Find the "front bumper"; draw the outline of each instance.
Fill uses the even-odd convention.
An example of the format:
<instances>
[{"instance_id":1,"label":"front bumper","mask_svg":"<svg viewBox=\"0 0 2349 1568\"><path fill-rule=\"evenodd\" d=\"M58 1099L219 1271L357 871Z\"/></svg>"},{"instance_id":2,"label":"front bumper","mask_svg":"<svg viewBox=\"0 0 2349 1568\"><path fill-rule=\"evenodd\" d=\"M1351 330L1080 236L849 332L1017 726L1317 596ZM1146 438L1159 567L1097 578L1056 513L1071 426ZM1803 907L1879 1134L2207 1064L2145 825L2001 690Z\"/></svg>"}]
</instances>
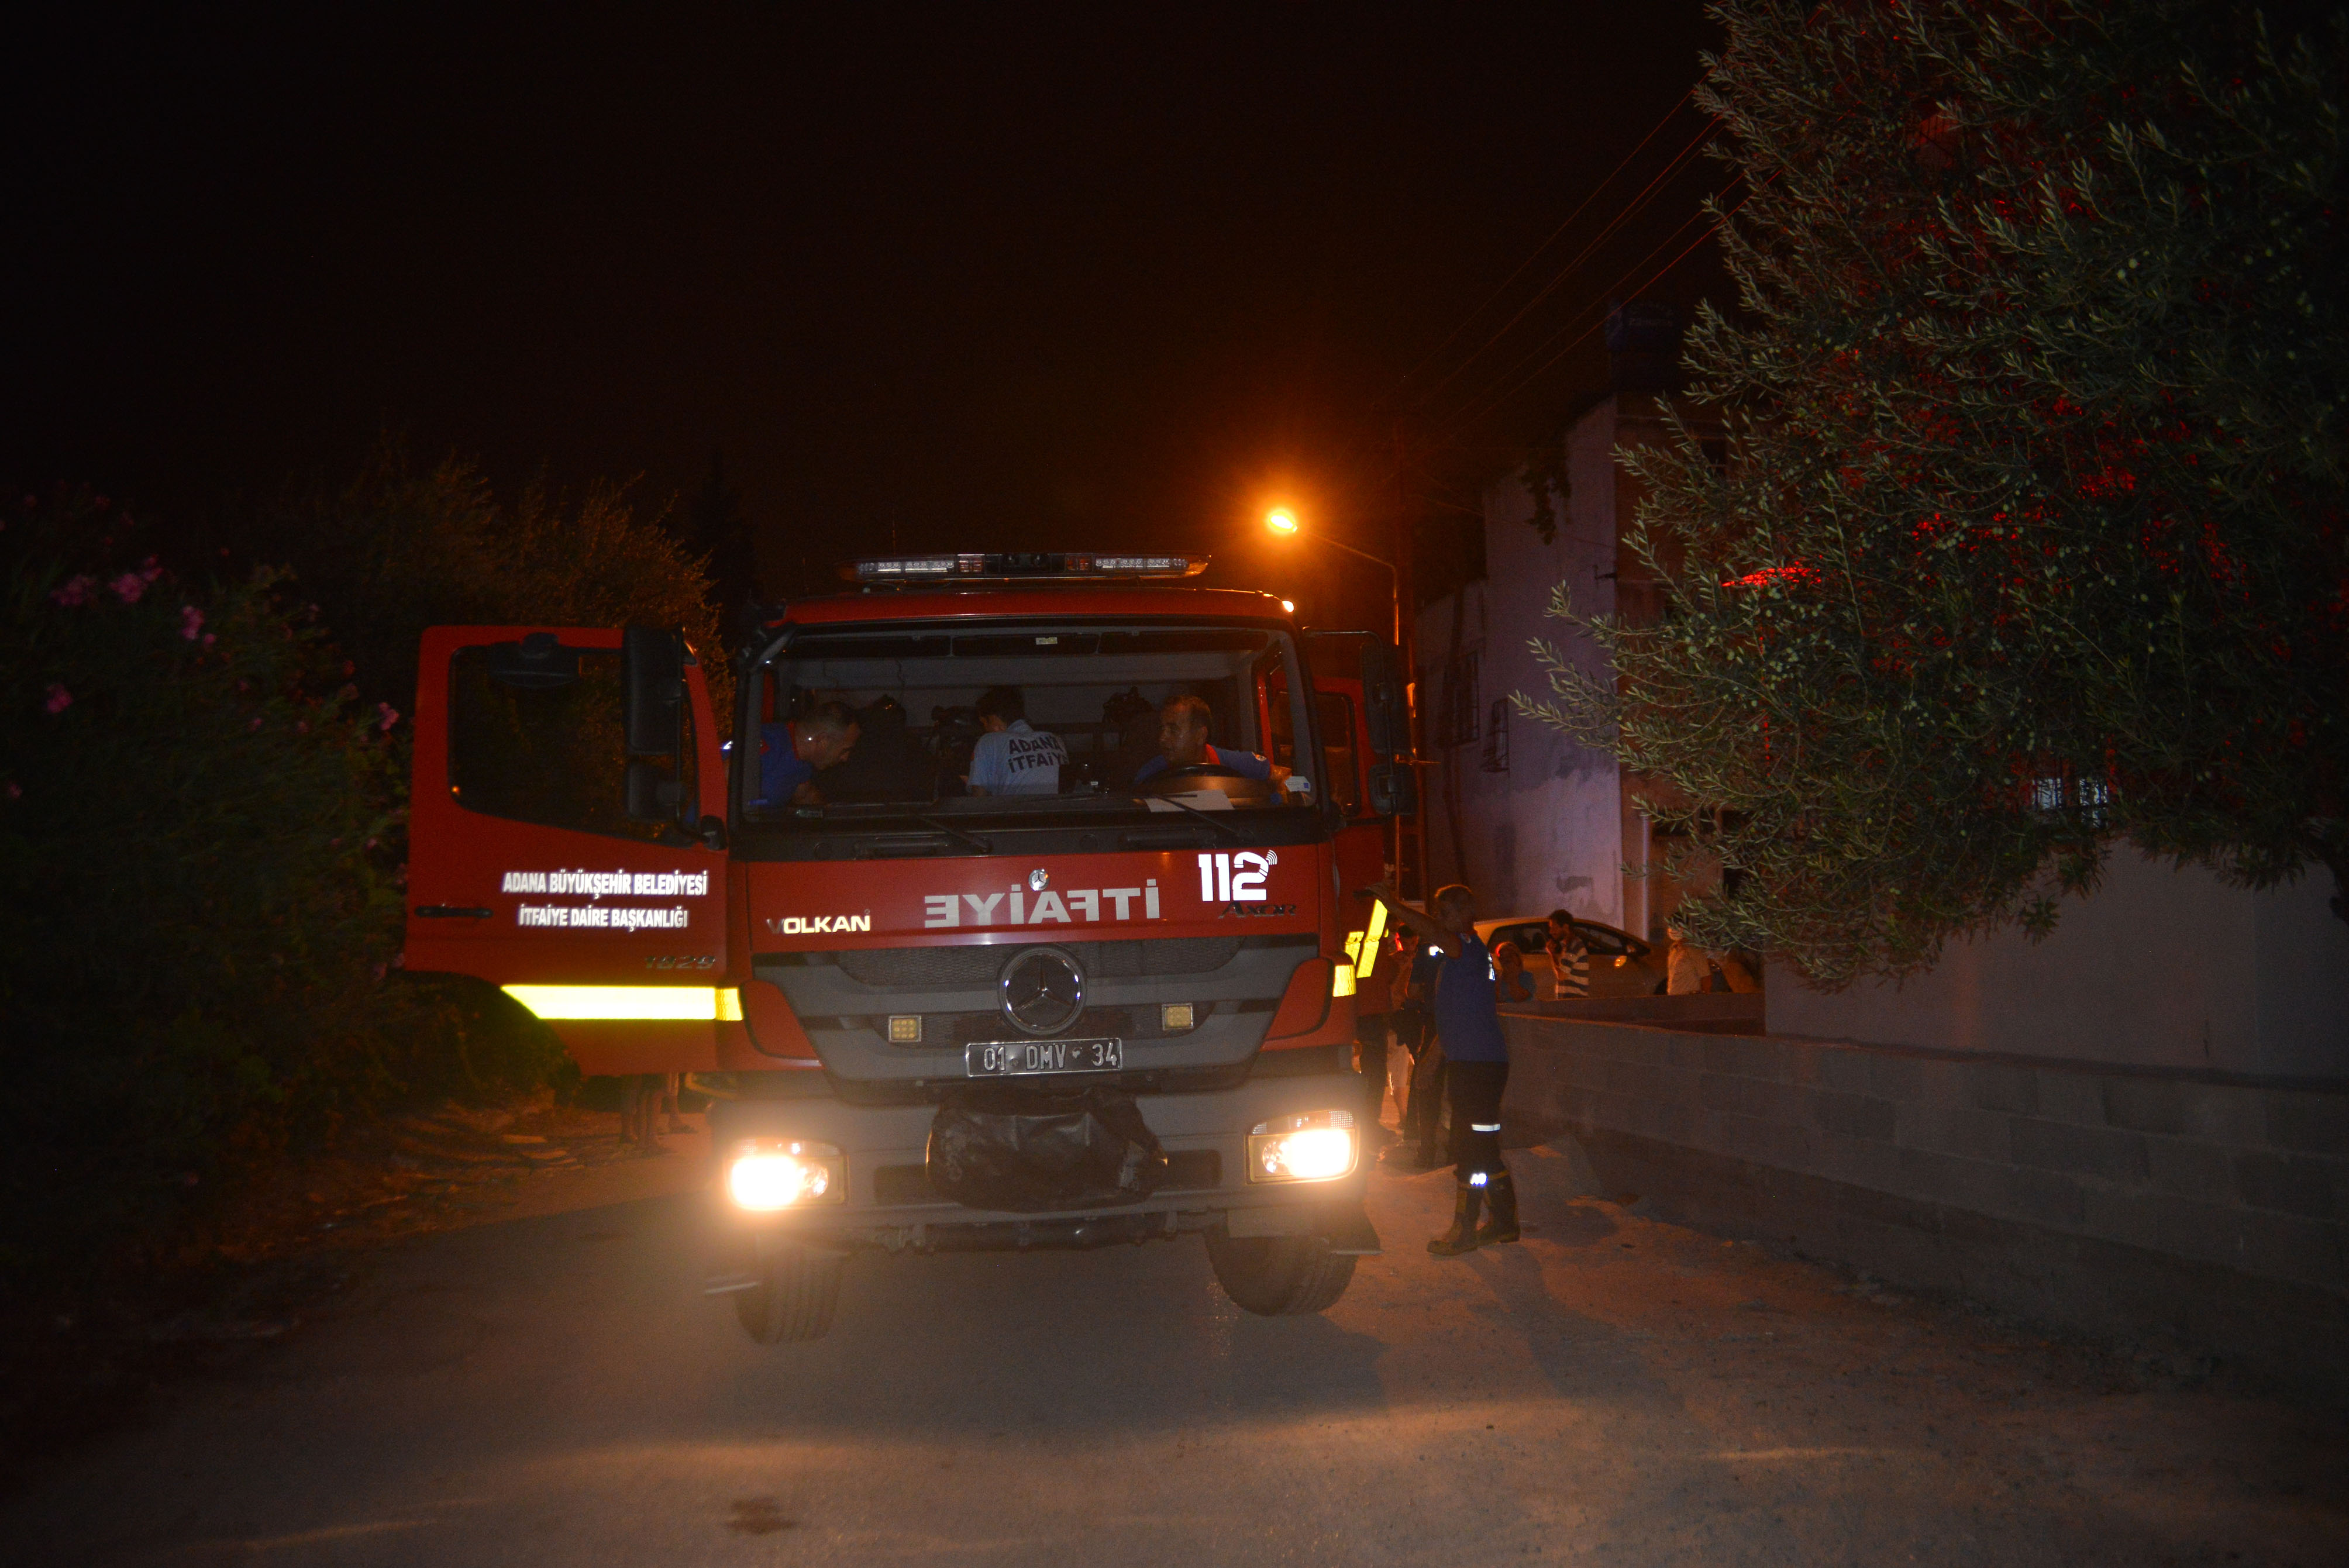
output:
<instances>
[{"instance_id":1,"label":"front bumper","mask_svg":"<svg viewBox=\"0 0 2349 1568\"><path fill-rule=\"evenodd\" d=\"M745 1213L726 1199L722 1181L712 1182L714 1201L739 1231L782 1234L813 1244L925 1250L982 1246L1087 1246L1140 1241L1220 1225L1235 1235L1320 1234L1346 1252L1375 1253L1377 1241L1361 1217L1371 1150L1360 1147L1352 1173L1323 1181L1251 1183L1247 1179L1247 1139L1252 1127L1279 1117L1344 1109L1355 1114L1358 1131L1366 1127L1360 1078L1350 1072L1257 1078L1227 1088L1135 1097L1134 1103L1169 1159L1167 1181L1147 1199L1112 1206L1025 1213L978 1209L942 1200L928 1190L926 1161L934 1105L859 1105L831 1098L719 1101L709 1109L713 1148L722 1151L744 1138L795 1139L833 1144L843 1152L845 1196L838 1202L768 1213Z\"/></svg>"}]
</instances>

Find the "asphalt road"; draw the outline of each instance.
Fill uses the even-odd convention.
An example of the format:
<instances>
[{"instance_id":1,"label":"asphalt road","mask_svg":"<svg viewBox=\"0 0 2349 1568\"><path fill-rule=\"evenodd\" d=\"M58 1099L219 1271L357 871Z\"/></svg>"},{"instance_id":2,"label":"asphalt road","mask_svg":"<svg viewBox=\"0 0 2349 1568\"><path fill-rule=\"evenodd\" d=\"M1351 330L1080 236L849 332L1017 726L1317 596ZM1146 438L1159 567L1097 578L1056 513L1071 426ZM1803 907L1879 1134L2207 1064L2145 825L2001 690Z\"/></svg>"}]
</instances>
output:
<instances>
[{"instance_id":1,"label":"asphalt road","mask_svg":"<svg viewBox=\"0 0 2349 1568\"><path fill-rule=\"evenodd\" d=\"M1422 1250L1447 1204L1446 1176L1375 1178L1371 1213L1389 1247L1326 1316L1257 1320L1221 1298L1196 1239L1078 1254L870 1258L853 1265L833 1334L812 1346L757 1347L725 1304L698 1296L704 1260L691 1139L664 1160L536 1173L512 1216L379 1252L321 1315L231 1369L165 1392L144 1422L27 1477L0 1504L0 1551L11 1563L344 1564L1033 1563L2096 1563L2349 1562L2349 1443L2338 1420L2199 1381L2191 1364L2121 1360L1945 1307L1894 1298L1809 1265L1574 1195L1569 1161L1546 1150L1516 1152L1534 1232L1523 1244L1440 1262Z\"/></svg>"}]
</instances>

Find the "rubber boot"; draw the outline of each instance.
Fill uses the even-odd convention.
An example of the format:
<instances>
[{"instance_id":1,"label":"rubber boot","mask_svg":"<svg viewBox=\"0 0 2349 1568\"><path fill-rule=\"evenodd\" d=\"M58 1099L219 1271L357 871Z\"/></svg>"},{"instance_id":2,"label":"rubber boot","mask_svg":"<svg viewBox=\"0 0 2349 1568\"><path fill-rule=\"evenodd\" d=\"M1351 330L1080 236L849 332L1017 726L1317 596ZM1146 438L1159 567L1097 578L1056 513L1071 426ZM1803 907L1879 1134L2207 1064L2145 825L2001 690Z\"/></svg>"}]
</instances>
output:
<instances>
[{"instance_id":1,"label":"rubber boot","mask_svg":"<svg viewBox=\"0 0 2349 1568\"><path fill-rule=\"evenodd\" d=\"M1490 1176L1485 1192L1489 1218L1475 1230L1475 1243L1481 1246L1517 1242L1520 1238L1516 1193L1512 1177L1506 1171Z\"/></svg>"},{"instance_id":2,"label":"rubber boot","mask_svg":"<svg viewBox=\"0 0 2349 1568\"><path fill-rule=\"evenodd\" d=\"M1428 1242L1428 1250L1437 1256L1454 1256L1475 1250L1478 1244L1477 1221L1483 1189L1463 1183L1457 1188L1455 1212L1452 1227L1447 1233Z\"/></svg>"}]
</instances>

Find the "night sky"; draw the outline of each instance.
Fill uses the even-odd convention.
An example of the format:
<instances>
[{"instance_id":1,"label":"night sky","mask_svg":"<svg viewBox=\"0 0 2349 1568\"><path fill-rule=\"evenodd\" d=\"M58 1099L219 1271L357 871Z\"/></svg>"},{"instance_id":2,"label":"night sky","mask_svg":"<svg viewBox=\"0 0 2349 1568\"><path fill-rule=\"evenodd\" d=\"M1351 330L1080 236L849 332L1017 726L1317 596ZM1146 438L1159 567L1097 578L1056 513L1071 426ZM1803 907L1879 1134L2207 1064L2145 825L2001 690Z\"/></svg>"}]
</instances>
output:
<instances>
[{"instance_id":1,"label":"night sky","mask_svg":"<svg viewBox=\"0 0 2349 1568\"><path fill-rule=\"evenodd\" d=\"M420 7L108 14L79 6L14 26L5 57L7 329L0 478L34 490L71 480L190 516L300 474L347 475L382 428L403 430L419 454L476 457L502 485L631 478L648 510L695 488L720 450L759 537L769 593L812 587L817 566L861 549L1106 545L1212 549L1253 585L1344 591L1372 619L1386 593L1376 570L1264 550L1250 521L1276 496L1380 554L1392 536L1394 415L1411 413L1412 490L1434 493L1496 466L1602 384L1607 357L1597 335L1483 418L1465 418L1591 320L1607 290L1674 231L1723 173L1702 158L1485 356L1425 397L1702 126L1692 108L1481 316L1472 314L1688 89L1712 36L1694 0L1636 5L745 8L682 18L671 6L595 18L574 7L431 17ZM1702 250L1651 292L1682 303L1722 284Z\"/></svg>"}]
</instances>

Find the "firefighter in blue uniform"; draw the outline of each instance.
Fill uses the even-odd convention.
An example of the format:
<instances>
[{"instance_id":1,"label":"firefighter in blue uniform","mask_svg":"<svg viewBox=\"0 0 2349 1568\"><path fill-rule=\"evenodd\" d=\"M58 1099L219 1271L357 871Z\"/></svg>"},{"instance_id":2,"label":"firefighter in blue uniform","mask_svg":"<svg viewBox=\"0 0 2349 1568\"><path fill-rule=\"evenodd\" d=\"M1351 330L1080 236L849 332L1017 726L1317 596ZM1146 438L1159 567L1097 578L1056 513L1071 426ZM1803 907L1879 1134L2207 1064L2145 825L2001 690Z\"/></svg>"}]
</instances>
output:
<instances>
[{"instance_id":1,"label":"firefighter in blue uniform","mask_svg":"<svg viewBox=\"0 0 2349 1568\"><path fill-rule=\"evenodd\" d=\"M1402 903L1392 882L1368 890L1386 904L1392 919L1412 928L1444 951L1437 968L1432 1013L1444 1057L1444 1078L1452 1112L1452 1155L1456 1174L1455 1213L1451 1230L1428 1243L1430 1252L1444 1257L1519 1239L1516 1192L1500 1150L1500 1106L1508 1073L1508 1050L1497 1013L1497 974L1489 950L1475 933L1475 894L1466 885L1454 884L1437 890L1425 914ZM1489 1218L1479 1226L1479 1210L1489 1210Z\"/></svg>"}]
</instances>

